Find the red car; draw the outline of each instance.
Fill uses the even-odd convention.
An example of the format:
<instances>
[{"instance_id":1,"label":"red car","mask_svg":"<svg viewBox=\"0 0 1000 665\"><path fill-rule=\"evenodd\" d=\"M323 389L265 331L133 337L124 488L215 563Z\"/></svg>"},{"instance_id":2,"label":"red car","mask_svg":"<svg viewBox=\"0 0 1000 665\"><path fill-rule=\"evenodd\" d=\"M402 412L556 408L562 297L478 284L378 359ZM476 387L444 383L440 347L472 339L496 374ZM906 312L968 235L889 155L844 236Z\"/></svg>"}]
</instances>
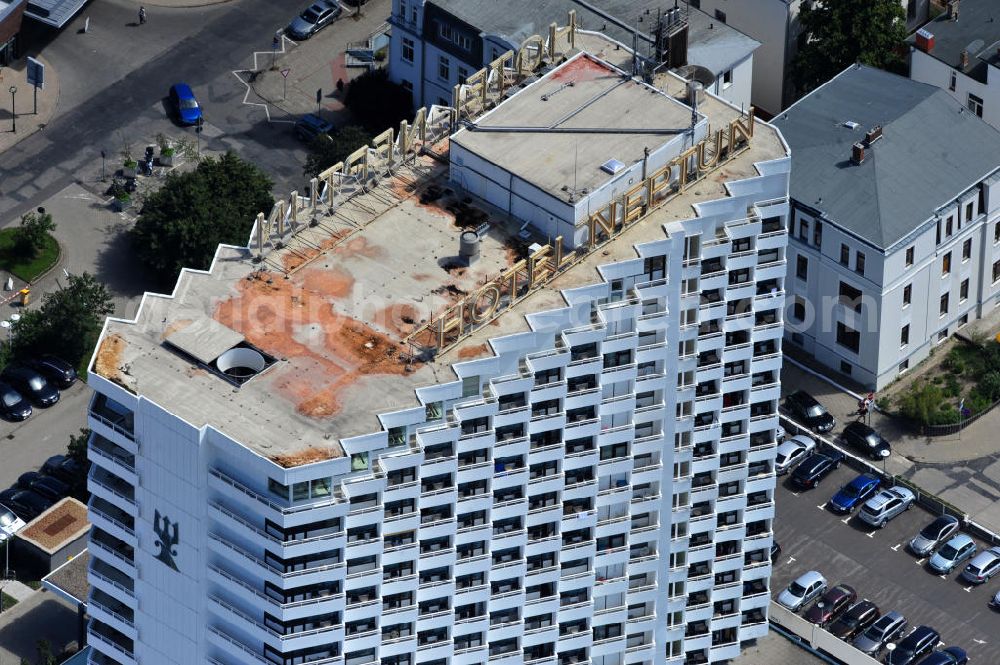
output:
<instances>
[{"instance_id":1,"label":"red car","mask_svg":"<svg viewBox=\"0 0 1000 665\"><path fill-rule=\"evenodd\" d=\"M805 613L804 618L814 624L825 625L837 617L851 605L857 598L856 590L845 584L840 584L830 589Z\"/></svg>"}]
</instances>

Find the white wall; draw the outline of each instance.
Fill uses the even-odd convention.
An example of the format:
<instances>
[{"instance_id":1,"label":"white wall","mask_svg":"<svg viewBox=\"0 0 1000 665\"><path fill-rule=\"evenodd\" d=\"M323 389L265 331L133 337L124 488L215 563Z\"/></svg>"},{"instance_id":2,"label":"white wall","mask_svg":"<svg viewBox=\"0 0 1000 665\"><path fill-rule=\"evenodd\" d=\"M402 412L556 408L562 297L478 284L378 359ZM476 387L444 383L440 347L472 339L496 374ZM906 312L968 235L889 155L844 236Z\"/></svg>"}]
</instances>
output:
<instances>
[{"instance_id":1,"label":"white wall","mask_svg":"<svg viewBox=\"0 0 1000 665\"><path fill-rule=\"evenodd\" d=\"M916 48L911 48L910 77L914 80L936 86L946 91L962 105L967 106L969 92L984 100L982 119L1000 131L1000 68L987 64L987 83L983 84L959 72L940 60ZM954 91L950 87L952 71L956 73L956 83Z\"/></svg>"},{"instance_id":2,"label":"white wall","mask_svg":"<svg viewBox=\"0 0 1000 665\"><path fill-rule=\"evenodd\" d=\"M748 108L752 103L753 69L753 53L732 67L731 81L728 85L724 83L724 72L720 72L711 91L721 98L742 109Z\"/></svg>"}]
</instances>

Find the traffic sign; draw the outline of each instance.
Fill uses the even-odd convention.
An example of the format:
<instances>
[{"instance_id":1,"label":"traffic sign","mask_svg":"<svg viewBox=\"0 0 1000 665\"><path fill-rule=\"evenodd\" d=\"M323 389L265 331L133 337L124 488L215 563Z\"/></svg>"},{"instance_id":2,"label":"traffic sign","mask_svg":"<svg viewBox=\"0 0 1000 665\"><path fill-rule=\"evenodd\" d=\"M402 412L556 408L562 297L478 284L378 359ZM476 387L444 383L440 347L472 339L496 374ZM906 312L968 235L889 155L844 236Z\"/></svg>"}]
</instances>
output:
<instances>
[{"instance_id":1,"label":"traffic sign","mask_svg":"<svg viewBox=\"0 0 1000 665\"><path fill-rule=\"evenodd\" d=\"M279 71L284 78L287 78L290 72L290 68L285 68Z\"/></svg>"},{"instance_id":2,"label":"traffic sign","mask_svg":"<svg viewBox=\"0 0 1000 665\"><path fill-rule=\"evenodd\" d=\"M40 61L31 57L27 57L27 83L37 88L44 88L44 77L45 65Z\"/></svg>"}]
</instances>

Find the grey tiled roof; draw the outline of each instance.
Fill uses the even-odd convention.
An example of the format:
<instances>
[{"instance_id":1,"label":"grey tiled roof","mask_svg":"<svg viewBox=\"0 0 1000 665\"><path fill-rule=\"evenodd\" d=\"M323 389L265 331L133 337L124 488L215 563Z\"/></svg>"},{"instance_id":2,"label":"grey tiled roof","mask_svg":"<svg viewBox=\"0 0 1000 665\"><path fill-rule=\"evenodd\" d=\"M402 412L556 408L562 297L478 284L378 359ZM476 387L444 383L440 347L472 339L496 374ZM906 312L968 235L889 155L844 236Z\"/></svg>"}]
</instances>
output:
<instances>
[{"instance_id":1,"label":"grey tiled roof","mask_svg":"<svg viewBox=\"0 0 1000 665\"><path fill-rule=\"evenodd\" d=\"M852 66L798 102L773 121L791 148L792 162L790 192L793 199L823 212L831 221L880 248L889 248L934 215L934 211L1000 167L1000 133L967 110L941 89L866 66ZM883 137L869 148L861 165L851 163L851 145L864 139L865 131L876 125L883 126ZM858 125L854 130L844 124L850 122Z\"/></svg>"}]
</instances>

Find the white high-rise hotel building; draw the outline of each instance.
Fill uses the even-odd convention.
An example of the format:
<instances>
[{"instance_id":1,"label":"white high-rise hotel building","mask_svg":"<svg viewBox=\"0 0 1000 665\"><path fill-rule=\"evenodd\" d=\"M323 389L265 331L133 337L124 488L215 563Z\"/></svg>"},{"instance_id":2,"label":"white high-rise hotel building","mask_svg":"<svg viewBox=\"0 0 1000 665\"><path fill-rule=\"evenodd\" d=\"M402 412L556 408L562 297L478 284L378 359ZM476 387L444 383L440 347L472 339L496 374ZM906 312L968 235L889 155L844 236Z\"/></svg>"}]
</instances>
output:
<instances>
[{"instance_id":1,"label":"white high-rise hotel building","mask_svg":"<svg viewBox=\"0 0 1000 665\"><path fill-rule=\"evenodd\" d=\"M461 128L390 174L291 216L298 233L256 263L257 248L221 247L209 272L184 271L172 295L146 295L135 321L108 320L90 370L91 410L90 662L153 665L315 663L394 665L708 663L736 658L743 643L766 634L781 340L789 164L788 150L777 130L708 95L692 117L683 82L668 74L646 86L589 53L579 53Z\"/></svg>"}]
</instances>

